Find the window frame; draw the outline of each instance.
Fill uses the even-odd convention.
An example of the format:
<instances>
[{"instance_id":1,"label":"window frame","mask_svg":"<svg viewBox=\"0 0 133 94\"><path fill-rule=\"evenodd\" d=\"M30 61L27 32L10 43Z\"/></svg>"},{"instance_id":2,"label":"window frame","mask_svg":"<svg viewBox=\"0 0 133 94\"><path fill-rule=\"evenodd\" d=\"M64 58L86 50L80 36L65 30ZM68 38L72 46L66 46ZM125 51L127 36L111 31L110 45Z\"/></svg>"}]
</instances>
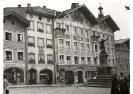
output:
<instances>
[{"instance_id":1,"label":"window frame","mask_svg":"<svg viewBox=\"0 0 133 94\"><path fill-rule=\"evenodd\" d=\"M35 38L34 36L28 36L28 47L32 47L30 46L29 45L30 41L29 43L29 38L33 38L33 41L34 45L31 46L34 47L35 47Z\"/></svg>"},{"instance_id":2,"label":"window frame","mask_svg":"<svg viewBox=\"0 0 133 94\"><path fill-rule=\"evenodd\" d=\"M28 60L28 64L35 64L36 60L35 59L35 53L31 52L32 53L28 53ZM32 62L29 62L30 61L29 56L30 55L33 55L34 56L34 60L33 58L34 62L30 63ZM30 56L30 57L31 57L32 56Z\"/></svg>"},{"instance_id":3,"label":"window frame","mask_svg":"<svg viewBox=\"0 0 133 94\"><path fill-rule=\"evenodd\" d=\"M9 50L5 50L5 60L9 61L12 60L13 60L13 51ZM6 51L11 52L11 59L7 59L6 55L7 56L6 52L8 52Z\"/></svg>"},{"instance_id":4,"label":"window frame","mask_svg":"<svg viewBox=\"0 0 133 94\"><path fill-rule=\"evenodd\" d=\"M17 60L23 61L24 59L24 52L22 51L17 51L17 56ZM22 59L19 59L19 54L18 53L23 53L23 54L22 57L23 55Z\"/></svg>"},{"instance_id":5,"label":"window frame","mask_svg":"<svg viewBox=\"0 0 133 94\"><path fill-rule=\"evenodd\" d=\"M40 47L45 47L44 38L38 37L37 38L37 46ZM39 46L39 39L42 39L43 41L43 46Z\"/></svg>"},{"instance_id":6,"label":"window frame","mask_svg":"<svg viewBox=\"0 0 133 94\"><path fill-rule=\"evenodd\" d=\"M45 24L46 30L46 34L52 34L52 25L50 24ZM47 31L47 26L51 26L51 32Z\"/></svg>"},{"instance_id":7,"label":"window frame","mask_svg":"<svg viewBox=\"0 0 133 94\"><path fill-rule=\"evenodd\" d=\"M13 32L7 31L6 29L5 34L5 41L13 41ZM6 33L10 34L9 33L11 34L11 36L10 40L6 40Z\"/></svg>"},{"instance_id":8,"label":"window frame","mask_svg":"<svg viewBox=\"0 0 133 94\"><path fill-rule=\"evenodd\" d=\"M38 55L38 64L45 64L45 54L41 54L39 53ZM40 62L40 58L39 57L42 56L43 56L43 62Z\"/></svg>"},{"instance_id":9,"label":"window frame","mask_svg":"<svg viewBox=\"0 0 133 94\"><path fill-rule=\"evenodd\" d=\"M37 33L38 32L44 33L44 23L42 22L37 21ZM39 23L42 25L42 31L40 31L38 30L39 28L38 29Z\"/></svg>"},{"instance_id":10,"label":"window frame","mask_svg":"<svg viewBox=\"0 0 133 94\"><path fill-rule=\"evenodd\" d=\"M29 29L32 31L35 31L35 27L34 20L29 20L30 22L30 26L32 21L33 23L33 28L32 30L29 25Z\"/></svg>"},{"instance_id":11,"label":"window frame","mask_svg":"<svg viewBox=\"0 0 133 94\"><path fill-rule=\"evenodd\" d=\"M52 39L50 39L46 38L46 48L51 48L52 49L53 48L53 44ZM49 45L47 44L49 40L50 42L51 40L51 45Z\"/></svg>"}]
</instances>

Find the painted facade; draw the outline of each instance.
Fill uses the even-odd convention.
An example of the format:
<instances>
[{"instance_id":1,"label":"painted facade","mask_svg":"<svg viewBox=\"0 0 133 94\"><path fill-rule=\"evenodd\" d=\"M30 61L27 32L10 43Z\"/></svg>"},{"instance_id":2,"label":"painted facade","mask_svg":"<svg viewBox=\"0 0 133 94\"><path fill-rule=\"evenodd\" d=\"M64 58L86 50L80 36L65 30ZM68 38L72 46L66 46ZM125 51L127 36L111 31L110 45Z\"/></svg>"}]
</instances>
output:
<instances>
[{"instance_id":1,"label":"painted facade","mask_svg":"<svg viewBox=\"0 0 133 94\"><path fill-rule=\"evenodd\" d=\"M72 6L72 8L67 10L59 15L57 19L55 21L55 27L64 28L67 30L64 32L57 30L55 32L55 45L56 55L57 71L57 75L63 79L63 74L65 80L70 79L65 77L69 75L75 75L77 71L78 73L78 77L79 83L83 83L84 82L83 80L85 76L88 80L90 79L94 76L97 69L98 68L95 67L100 66L99 57L100 51L100 47L99 43L101 39L105 39L108 38L105 44L106 50L109 56L108 57L108 66L116 67L115 57L114 40L114 32L117 30L112 30L112 27L109 26L107 21L103 20L104 17L108 17L107 16L103 16L103 18L97 18L93 17L93 15L89 10L85 5L78 6L73 3ZM73 73L67 74L68 70L70 73L70 71ZM73 84L76 78L74 76L73 82ZM88 16L87 17L84 15L90 15L91 13L91 16ZM77 7L73 8L73 6L74 5ZM106 18L110 20L112 19L108 18ZM96 20L98 22L95 22L95 18ZM102 19L103 21L100 20Z\"/></svg>"},{"instance_id":2,"label":"painted facade","mask_svg":"<svg viewBox=\"0 0 133 94\"><path fill-rule=\"evenodd\" d=\"M26 68L25 54L26 46L25 48L25 43L26 39L25 41L26 32L27 32L26 30L29 25L29 22L25 19L18 15L17 13L13 12L6 12L8 13L4 13L4 20L3 22L4 26L3 35L4 45L3 52L4 68L4 75L5 73L12 84L26 84L26 70L25 66Z\"/></svg>"}]
</instances>

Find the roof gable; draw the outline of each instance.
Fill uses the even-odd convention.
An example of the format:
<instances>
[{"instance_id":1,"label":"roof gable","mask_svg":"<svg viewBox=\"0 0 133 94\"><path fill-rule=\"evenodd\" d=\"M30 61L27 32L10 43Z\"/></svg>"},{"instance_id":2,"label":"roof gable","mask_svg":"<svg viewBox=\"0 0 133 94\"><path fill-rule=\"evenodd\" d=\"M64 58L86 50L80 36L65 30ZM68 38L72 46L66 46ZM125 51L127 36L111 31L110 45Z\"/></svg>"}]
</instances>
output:
<instances>
[{"instance_id":1,"label":"roof gable","mask_svg":"<svg viewBox=\"0 0 133 94\"><path fill-rule=\"evenodd\" d=\"M18 20L23 24L28 27L29 27L30 23L29 21L18 14L16 12L12 11L10 12L4 13L4 17L11 16L16 18L16 20Z\"/></svg>"},{"instance_id":2,"label":"roof gable","mask_svg":"<svg viewBox=\"0 0 133 94\"><path fill-rule=\"evenodd\" d=\"M65 15L70 14L77 10L79 10L89 22L93 25L97 24L98 22L95 17L85 5L81 5L81 6L71 9L69 9L65 11L61 12L59 16L56 17L59 18L63 18Z\"/></svg>"},{"instance_id":3,"label":"roof gable","mask_svg":"<svg viewBox=\"0 0 133 94\"><path fill-rule=\"evenodd\" d=\"M127 38L125 39L115 40L115 44L121 44L126 42L130 40L131 39Z\"/></svg>"},{"instance_id":4,"label":"roof gable","mask_svg":"<svg viewBox=\"0 0 133 94\"><path fill-rule=\"evenodd\" d=\"M108 15L98 18L97 19L97 20L99 23L103 21L106 21L108 25L112 30L114 32L118 30L120 30L120 29L115 22L110 15Z\"/></svg>"}]
</instances>

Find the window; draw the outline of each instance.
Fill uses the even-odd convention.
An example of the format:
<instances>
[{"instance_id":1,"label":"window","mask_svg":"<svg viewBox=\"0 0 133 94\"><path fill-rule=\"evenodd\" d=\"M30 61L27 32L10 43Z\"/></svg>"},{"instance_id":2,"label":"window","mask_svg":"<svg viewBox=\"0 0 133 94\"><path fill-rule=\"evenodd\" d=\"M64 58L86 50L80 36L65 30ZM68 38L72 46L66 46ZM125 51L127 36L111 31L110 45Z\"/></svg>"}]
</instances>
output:
<instances>
[{"instance_id":1,"label":"window","mask_svg":"<svg viewBox=\"0 0 133 94\"><path fill-rule=\"evenodd\" d=\"M47 54L47 64L53 64L53 55L51 54Z\"/></svg>"},{"instance_id":2,"label":"window","mask_svg":"<svg viewBox=\"0 0 133 94\"><path fill-rule=\"evenodd\" d=\"M38 22L37 24L38 28L38 32L44 32L43 27L43 23Z\"/></svg>"},{"instance_id":3,"label":"window","mask_svg":"<svg viewBox=\"0 0 133 94\"><path fill-rule=\"evenodd\" d=\"M30 21L30 30L34 30L34 21Z\"/></svg>"},{"instance_id":4,"label":"window","mask_svg":"<svg viewBox=\"0 0 133 94\"><path fill-rule=\"evenodd\" d=\"M94 58L94 64L97 65L97 58Z\"/></svg>"},{"instance_id":5,"label":"window","mask_svg":"<svg viewBox=\"0 0 133 94\"><path fill-rule=\"evenodd\" d=\"M76 36L77 34L77 32L76 27L73 27L73 31Z\"/></svg>"},{"instance_id":6,"label":"window","mask_svg":"<svg viewBox=\"0 0 133 94\"><path fill-rule=\"evenodd\" d=\"M90 57L87 57L87 61L89 65L90 63Z\"/></svg>"},{"instance_id":7,"label":"window","mask_svg":"<svg viewBox=\"0 0 133 94\"><path fill-rule=\"evenodd\" d=\"M110 48L108 46L108 52L110 55Z\"/></svg>"},{"instance_id":8,"label":"window","mask_svg":"<svg viewBox=\"0 0 133 94\"><path fill-rule=\"evenodd\" d=\"M69 32L69 25L65 25L66 32Z\"/></svg>"},{"instance_id":9,"label":"window","mask_svg":"<svg viewBox=\"0 0 133 94\"><path fill-rule=\"evenodd\" d=\"M89 38L86 38L86 42L90 43L89 42Z\"/></svg>"},{"instance_id":10,"label":"window","mask_svg":"<svg viewBox=\"0 0 133 94\"><path fill-rule=\"evenodd\" d=\"M60 55L60 60L64 60L64 55Z\"/></svg>"},{"instance_id":11,"label":"window","mask_svg":"<svg viewBox=\"0 0 133 94\"><path fill-rule=\"evenodd\" d=\"M70 56L67 56L66 59L69 60L70 60Z\"/></svg>"},{"instance_id":12,"label":"window","mask_svg":"<svg viewBox=\"0 0 133 94\"><path fill-rule=\"evenodd\" d=\"M63 44L63 39L59 39L59 47L64 47Z\"/></svg>"},{"instance_id":13,"label":"window","mask_svg":"<svg viewBox=\"0 0 133 94\"><path fill-rule=\"evenodd\" d=\"M34 37L30 36L28 38L28 46L32 46L35 47L35 41Z\"/></svg>"},{"instance_id":14,"label":"window","mask_svg":"<svg viewBox=\"0 0 133 94\"><path fill-rule=\"evenodd\" d=\"M6 40L10 40L11 42L12 38L12 33L5 32L5 38Z\"/></svg>"},{"instance_id":15,"label":"window","mask_svg":"<svg viewBox=\"0 0 133 94\"><path fill-rule=\"evenodd\" d=\"M95 45L95 52L98 52L98 47L99 46Z\"/></svg>"},{"instance_id":16,"label":"window","mask_svg":"<svg viewBox=\"0 0 133 94\"><path fill-rule=\"evenodd\" d=\"M83 36L83 31L80 27L79 30L79 31L82 36Z\"/></svg>"},{"instance_id":17,"label":"window","mask_svg":"<svg viewBox=\"0 0 133 94\"><path fill-rule=\"evenodd\" d=\"M47 39L47 48L52 48L52 39Z\"/></svg>"},{"instance_id":18,"label":"window","mask_svg":"<svg viewBox=\"0 0 133 94\"><path fill-rule=\"evenodd\" d=\"M66 41L66 48L69 49L70 47L70 41Z\"/></svg>"},{"instance_id":19,"label":"window","mask_svg":"<svg viewBox=\"0 0 133 94\"><path fill-rule=\"evenodd\" d=\"M91 50L89 48L89 44L86 44L87 51Z\"/></svg>"},{"instance_id":20,"label":"window","mask_svg":"<svg viewBox=\"0 0 133 94\"><path fill-rule=\"evenodd\" d=\"M38 62L41 64L45 64L45 55L43 54L38 54Z\"/></svg>"},{"instance_id":21,"label":"window","mask_svg":"<svg viewBox=\"0 0 133 94\"><path fill-rule=\"evenodd\" d=\"M29 63L31 63L35 64L35 53L29 53Z\"/></svg>"},{"instance_id":22,"label":"window","mask_svg":"<svg viewBox=\"0 0 133 94\"><path fill-rule=\"evenodd\" d=\"M100 33L100 39L103 39L103 35L104 34Z\"/></svg>"},{"instance_id":23,"label":"window","mask_svg":"<svg viewBox=\"0 0 133 94\"><path fill-rule=\"evenodd\" d=\"M86 36L89 36L88 30L85 30L86 34Z\"/></svg>"},{"instance_id":24,"label":"window","mask_svg":"<svg viewBox=\"0 0 133 94\"><path fill-rule=\"evenodd\" d=\"M78 50L77 49L77 42L74 42L74 49Z\"/></svg>"},{"instance_id":25,"label":"window","mask_svg":"<svg viewBox=\"0 0 133 94\"><path fill-rule=\"evenodd\" d=\"M74 58L75 64L78 64L78 57L75 56Z\"/></svg>"},{"instance_id":26,"label":"window","mask_svg":"<svg viewBox=\"0 0 133 94\"><path fill-rule=\"evenodd\" d=\"M59 28L61 27L60 23L56 23L56 27L60 27Z\"/></svg>"},{"instance_id":27,"label":"window","mask_svg":"<svg viewBox=\"0 0 133 94\"><path fill-rule=\"evenodd\" d=\"M16 22L12 21L12 25L14 25L14 23Z\"/></svg>"},{"instance_id":28,"label":"window","mask_svg":"<svg viewBox=\"0 0 133 94\"><path fill-rule=\"evenodd\" d=\"M84 57L81 57L81 63L84 63Z\"/></svg>"},{"instance_id":29,"label":"window","mask_svg":"<svg viewBox=\"0 0 133 94\"><path fill-rule=\"evenodd\" d=\"M12 60L12 52L10 51L6 51L6 60Z\"/></svg>"},{"instance_id":30,"label":"window","mask_svg":"<svg viewBox=\"0 0 133 94\"><path fill-rule=\"evenodd\" d=\"M4 19L3 22L6 23L6 19Z\"/></svg>"},{"instance_id":31,"label":"window","mask_svg":"<svg viewBox=\"0 0 133 94\"><path fill-rule=\"evenodd\" d=\"M18 52L18 60L23 60L23 52Z\"/></svg>"},{"instance_id":32,"label":"window","mask_svg":"<svg viewBox=\"0 0 133 94\"><path fill-rule=\"evenodd\" d=\"M85 50L84 49L84 45L85 44L81 43L81 51Z\"/></svg>"},{"instance_id":33,"label":"window","mask_svg":"<svg viewBox=\"0 0 133 94\"><path fill-rule=\"evenodd\" d=\"M113 36L111 36L111 42L113 42Z\"/></svg>"},{"instance_id":34,"label":"window","mask_svg":"<svg viewBox=\"0 0 133 94\"><path fill-rule=\"evenodd\" d=\"M44 47L44 39L42 38L37 38L38 42L38 46L40 47Z\"/></svg>"},{"instance_id":35,"label":"window","mask_svg":"<svg viewBox=\"0 0 133 94\"><path fill-rule=\"evenodd\" d=\"M52 29L51 25L48 25L47 23L46 28L46 33L51 34L52 34Z\"/></svg>"},{"instance_id":36,"label":"window","mask_svg":"<svg viewBox=\"0 0 133 94\"><path fill-rule=\"evenodd\" d=\"M112 59L112 65L115 65L114 59Z\"/></svg>"},{"instance_id":37,"label":"window","mask_svg":"<svg viewBox=\"0 0 133 94\"><path fill-rule=\"evenodd\" d=\"M17 34L17 39L18 37L17 41L19 42L23 42L23 35L21 34Z\"/></svg>"}]
</instances>

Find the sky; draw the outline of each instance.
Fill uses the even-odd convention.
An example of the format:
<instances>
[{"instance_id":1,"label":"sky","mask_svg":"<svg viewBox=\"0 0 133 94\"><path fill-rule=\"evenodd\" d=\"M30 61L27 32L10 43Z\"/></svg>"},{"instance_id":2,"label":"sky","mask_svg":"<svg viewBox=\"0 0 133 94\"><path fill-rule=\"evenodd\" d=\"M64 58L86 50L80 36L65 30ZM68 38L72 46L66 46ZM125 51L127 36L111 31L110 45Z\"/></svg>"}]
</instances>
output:
<instances>
[{"instance_id":1,"label":"sky","mask_svg":"<svg viewBox=\"0 0 133 94\"><path fill-rule=\"evenodd\" d=\"M104 15L110 15L116 23L120 29L120 30L115 32L115 39L117 40L119 39L130 38L130 27L129 23L130 19L130 10L126 10L125 7L125 6L129 6L129 3L104 3L100 2L95 3L88 3L90 2L81 3L79 2L80 5L85 4L95 17L99 16L98 15L98 8L100 5L100 3L101 3L102 8L103 6L103 11ZM63 11L67 9L71 8L71 2L63 2L58 0L57 2L56 0L53 2L49 2L52 0L50 0L46 2L46 0L43 4L42 1L44 0L37 0L37 2L36 2L32 0L20 0L22 1L18 0L19 1L15 0L9 0L10 1L4 0L4 7L17 7L20 3L22 7L26 7L28 2L29 4L30 2L31 6L41 6L41 7L45 5L46 7L47 5L47 8L53 9L59 11ZM10 2L12 1L12 3Z\"/></svg>"}]
</instances>

